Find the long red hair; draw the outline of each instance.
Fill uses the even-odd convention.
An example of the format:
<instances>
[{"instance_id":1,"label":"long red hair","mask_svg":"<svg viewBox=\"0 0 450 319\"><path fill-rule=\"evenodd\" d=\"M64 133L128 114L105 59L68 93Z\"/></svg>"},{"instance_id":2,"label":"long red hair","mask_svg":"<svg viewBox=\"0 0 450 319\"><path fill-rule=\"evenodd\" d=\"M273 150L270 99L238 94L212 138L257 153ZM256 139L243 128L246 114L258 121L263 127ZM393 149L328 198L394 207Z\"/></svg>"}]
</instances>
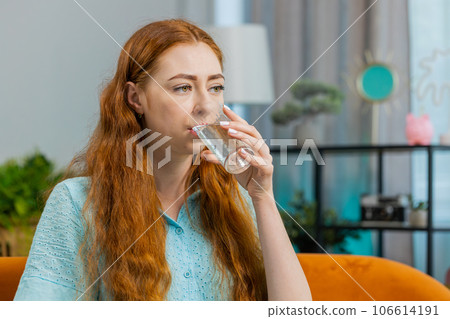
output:
<instances>
[{"instance_id":1,"label":"long red hair","mask_svg":"<svg viewBox=\"0 0 450 319\"><path fill-rule=\"evenodd\" d=\"M84 280L78 284L88 289L79 299L96 300L102 282L109 296L100 296L100 299L127 300L165 300L171 284L171 272L165 256L166 225L164 219L159 220L147 231L148 227L160 217L161 204L157 196L154 177L146 172L147 155L144 150L142 159L143 172L125 165L126 151L126 141L144 129L142 122L126 102L125 83L131 81L143 87L149 78L140 66L150 74L156 68L158 56L176 44L203 42L213 50L223 68L223 57L220 49L206 32L193 24L181 19L172 19L151 23L136 31L126 43L119 57L116 73L103 89L100 98L100 119L86 147L73 158L61 180L78 176L88 176L90 180L86 201L81 212L86 225L84 238L78 252L84 262L83 270ZM191 166L186 183L186 189L197 179L194 190L200 189L200 217L203 234L213 247L214 263L221 272L221 288L225 279L233 290L225 293L235 300L267 300L268 296L261 247L251 215L239 191L236 179L221 166L200 159L200 164ZM191 191L185 194L185 204L187 208L187 198ZM98 280L101 274L112 264L108 271Z\"/></svg>"}]
</instances>

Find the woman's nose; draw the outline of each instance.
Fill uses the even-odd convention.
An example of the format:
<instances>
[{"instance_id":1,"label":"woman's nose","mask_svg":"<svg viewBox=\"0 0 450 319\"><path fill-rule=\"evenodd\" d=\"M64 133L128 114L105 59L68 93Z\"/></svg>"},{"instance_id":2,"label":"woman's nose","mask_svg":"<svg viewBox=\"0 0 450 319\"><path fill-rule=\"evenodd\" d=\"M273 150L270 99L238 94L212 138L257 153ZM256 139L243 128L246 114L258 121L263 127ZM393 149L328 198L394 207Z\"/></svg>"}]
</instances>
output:
<instances>
[{"instance_id":1,"label":"woman's nose","mask_svg":"<svg viewBox=\"0 0 450 319\"><path fill-rule=\"evenodd\" d=\"M219 104L215 102L211 101L208 102L198 103L194 106L193 112L192 112L194 117L198 122L200 121L209 123L214 121L215 120L215 116L219 111Z\"/></svg>"},{"instance_id":2,"label":"woman's nose","mask_svg":"<svg viewBox=\"0 0 450 319\"><path fill-rule=\"evenodd\" d=\"M203 103L199 103L194 106L193 113L194 115L199 117L204 116L208 113L212 111L212 109L210 105L207 105Z\"/></svg>"}]
</instances>

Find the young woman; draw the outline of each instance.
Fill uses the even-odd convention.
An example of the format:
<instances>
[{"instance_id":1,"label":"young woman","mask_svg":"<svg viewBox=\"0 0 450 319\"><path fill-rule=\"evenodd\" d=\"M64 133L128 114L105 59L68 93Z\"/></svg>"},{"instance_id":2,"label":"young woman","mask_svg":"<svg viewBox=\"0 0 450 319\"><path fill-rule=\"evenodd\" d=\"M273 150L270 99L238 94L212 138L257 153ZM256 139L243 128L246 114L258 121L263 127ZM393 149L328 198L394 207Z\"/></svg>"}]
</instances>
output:
<instances>
[{"instance_id":1,"label":"young woman","mask_svg":"<svg viewBox=\"0 0 450 319\"><path fill-rule=\"evenodd\" d=\"M222 53L211 37L203 30L183 20L166 20L148 24L136 32L126 43L120 55L115 75L100 95L100 120L85 150L74 157L61 181L51 190L33 240L25 270L14 300L311 300L309 286L285 230L274 200L272 184L273 166L268 146L254 147L254 155L240 154L252 164L250 168L238 175L229 174L206 147L193 155L194 143L200 142L192 133L193 115L210 103L223 103ZM158 163L166 157L166 148L170 147L170 161L160 167L152 164L152 174L146 173L147 151L141 159L132 148L133 161L143 164L143 171L127 165L127 142L146 128L172 138L153 153L153 163ZM226 107L223 112L232 120L223 125L232 137L244 140L254 146L261 138L260 132Z\"/></svg>"}]
</instances>

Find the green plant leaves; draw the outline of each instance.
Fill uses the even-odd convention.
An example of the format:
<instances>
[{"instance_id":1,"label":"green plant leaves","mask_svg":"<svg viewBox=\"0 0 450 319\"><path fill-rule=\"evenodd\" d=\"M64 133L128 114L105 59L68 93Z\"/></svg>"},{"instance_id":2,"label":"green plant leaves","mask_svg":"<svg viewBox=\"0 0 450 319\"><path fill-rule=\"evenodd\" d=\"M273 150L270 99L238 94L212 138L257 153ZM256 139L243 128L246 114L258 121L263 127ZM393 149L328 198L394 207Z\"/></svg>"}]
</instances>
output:
<instances>
[{"instance_id":1,"label":"green plant leaves","mask_svg":"<svg viewBox=\"0 0 450 319\"><path fill-rule=\"evenodd\" d=\"M25 217L27 214L30 208L24 198L19 197L14 200L14 208L17 213L17 215L21 217Z\"/></svg>"},{"instance_id":2,"label":"green plant leaves","mask_svg":"<svg viewBox=\"0 0 450 319\"><path fill-rule=\"evenodd\" d=\"M337 87L320 82L305 79L296 82L290 89L293 99L285 104L283 107L272 112L271 116L274 123L279 124L286 124L303 116L310 115L315 115L321 113L339 113L342 107L342 103L344 99L344 95Z\"/></svg>"},{"instance_id":3,"label":"green plant leaves","mask_svg":"<svg viewBox=\"0 0 450 319\"><path fill-rule=\"evenodd\" d=\"M412 194L409 194L408 197L409 204L411 209L414 210L428 210L428 201L421 201L417 200L412 197Z\"/></svg>"},{"instance_id":4,"label":"green plant leaves","mask_svg":"<svg viewBox=\"0 0 450 319\"><path fill-rule=\"evenodd\" d=\"M316 224L316 219L317 207L316 203L307 201L303 191L297 190L289 204L295 211L289 213L290 217L283 211L279 211L288 235L292 243L296 245L303 252L316 252L320 250L318 246L310 236L317 239ZM351 229L323 229L322 232L324 241L326 245L325 249L330 250L333 248L343 253L349 253L345 248L345 239L349 237L357 239L360 238L359 232ZM323 212L322 223L325 225L345 225L347 221L340 220L335 210L328 209Z\"/></svg>"},{"instance_id":5,"label":"green plant leaves","mask_svg":"<svg viewBox=\"0 0 450 319\"><path fill-rule=\"evenodd\" d=\"M7 160L3 165L0 165L0 226L9 229L13 227L26 225L33 221L37 220L43 209L43 192L52 187L62 175L62 172L54 173L54 164L41 153L37 150L32 154L27 156L21 161L14 159Z\"/></svg>"}]
</instances>

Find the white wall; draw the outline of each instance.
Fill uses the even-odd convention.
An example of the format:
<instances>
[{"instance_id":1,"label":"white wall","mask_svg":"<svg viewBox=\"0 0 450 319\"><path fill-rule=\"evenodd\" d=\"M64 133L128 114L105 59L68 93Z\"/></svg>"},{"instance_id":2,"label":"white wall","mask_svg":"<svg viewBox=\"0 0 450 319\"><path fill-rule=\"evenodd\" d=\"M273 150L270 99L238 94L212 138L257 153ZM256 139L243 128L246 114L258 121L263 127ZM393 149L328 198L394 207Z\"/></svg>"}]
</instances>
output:
<instances>
[{"instance_id":1,"label":"white wall","mask_svg":"<svg viewBox=\"0 0 450 319\"><path fill-rule=\"evenodd\" d=\"M29 1L2 0L0 7L0 164L10 158L22 157L38 148L60 167L67 165L75 153L85 145L97 122L99 111L98 99L100 86L105 79L113 75L121 48L72 0L66 1L57 0ZM192 0L188 1L176 0L135 0L131 1L109 0L77 0L121 46L135 30L151 21L168 18L185 17L200 25L213 23L214 13L213 2L206 0Z\"/></svg>"}]
</instances>

